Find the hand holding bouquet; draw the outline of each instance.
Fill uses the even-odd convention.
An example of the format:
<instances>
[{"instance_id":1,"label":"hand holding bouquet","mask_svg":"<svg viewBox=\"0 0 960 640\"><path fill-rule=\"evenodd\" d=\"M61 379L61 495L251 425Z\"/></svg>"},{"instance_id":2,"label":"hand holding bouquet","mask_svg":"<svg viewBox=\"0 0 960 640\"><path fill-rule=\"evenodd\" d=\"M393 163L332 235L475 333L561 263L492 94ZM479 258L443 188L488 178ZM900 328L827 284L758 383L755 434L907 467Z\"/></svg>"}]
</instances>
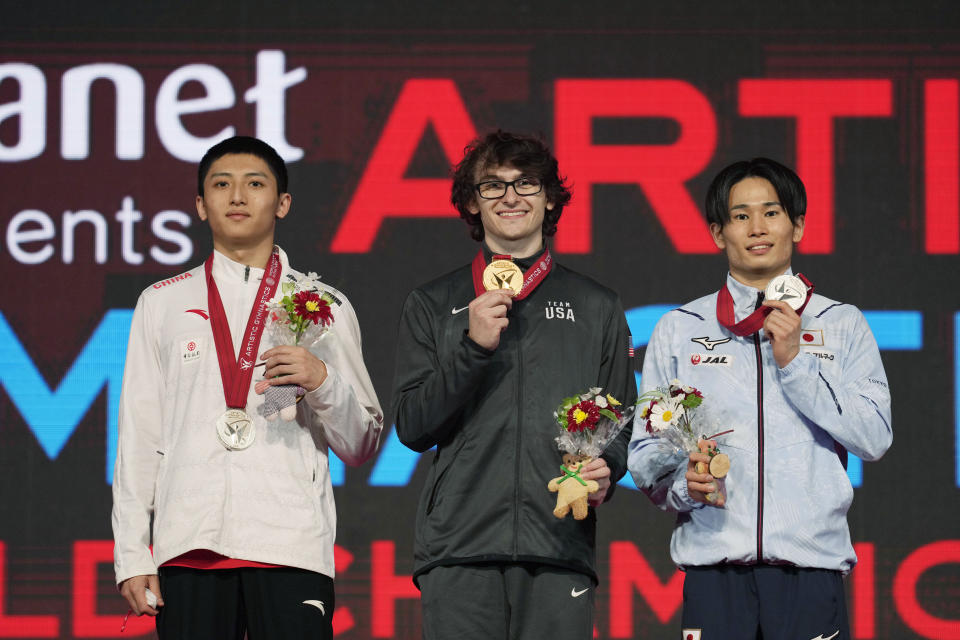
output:
<instances>
[{"instance_id":1,"label":"hand holding bouquet","mask_svg":"<svg viewBox=\"0 0 960 640\"><path fill-rule=\"evenodd\" d=\"M634 407L624 408L616 398L595 387L584 393L564 399L554 413L561 434L554 439L563 453L563 463L560 468L563 475L552 479L547 486L550 491L558 493L557 505L553 513L558 518L564 518L572 509L575 519L582 520L587 516L588 510L587 496L599 490L599 484L592 480L584 480L580 474L584 466L600 455L632 418Z\"/></svg>"},{"instance_id":2,"label":"hand holding bouquet","mask_svg":"<svg viewBox=\"0 0 960 640\"><path fill-rule=\"evenodd\" d=\"M317 275L312 273L300 278L292 274L287 275L288 280L281 284L282 299L268 304L269 318L266 327L275 344L309 347L315 344L326 335L334 320L331 304L336 300L327 292L322 290ZM255 392L266 395L264 403L260 408L260 413L269 420L275 420L278 416L284 420L293 420L296 415L296 404L307 391L298 385L283 385L271 386L266 380L255 384Z\"/></svg>"},{"instance_id":3,"label":"hand holding bouquet","mask_svg":"<svg viewBox=\"0 0 960 640\"><path fill-rule=\"evenodd\" d=\"M711 462L696 462L696 472L702 474L710 473L716 480L716 491L705 495L710 503L724 502L726 496L724 480L730 467L729 457L714 446L710 446L707 441L730 432L724 431L709 437L699 434L694 425L695 420L700 423L701 429L706 427L706 421L701 412L704 397L699 390L673 379L668 386L649 391L640 398L640 419L648 432L661 438L688 455L694 452L698 452L708 455Z\"/></svg>"}]
</instances>

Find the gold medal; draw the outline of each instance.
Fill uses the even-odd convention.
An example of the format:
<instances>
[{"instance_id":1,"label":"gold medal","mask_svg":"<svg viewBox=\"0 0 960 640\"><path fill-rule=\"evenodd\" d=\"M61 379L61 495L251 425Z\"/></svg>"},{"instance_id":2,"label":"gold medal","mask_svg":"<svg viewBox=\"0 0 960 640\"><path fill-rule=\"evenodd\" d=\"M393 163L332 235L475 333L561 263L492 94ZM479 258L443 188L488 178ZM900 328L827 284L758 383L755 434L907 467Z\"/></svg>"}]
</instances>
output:
<instances>
[{"instance_id":1,"label":"gold medal","mask_svg":"<svg viewBox=\"0 0 960 640\"><path fill-rule=\"evenodd\" d=\"M511 261L502 259L493 261L485 267L482 277L483 284L486 290L511 289L515 295L520 293L523 283L523 273L519 267Z\"/></svg>"}]
</instances>

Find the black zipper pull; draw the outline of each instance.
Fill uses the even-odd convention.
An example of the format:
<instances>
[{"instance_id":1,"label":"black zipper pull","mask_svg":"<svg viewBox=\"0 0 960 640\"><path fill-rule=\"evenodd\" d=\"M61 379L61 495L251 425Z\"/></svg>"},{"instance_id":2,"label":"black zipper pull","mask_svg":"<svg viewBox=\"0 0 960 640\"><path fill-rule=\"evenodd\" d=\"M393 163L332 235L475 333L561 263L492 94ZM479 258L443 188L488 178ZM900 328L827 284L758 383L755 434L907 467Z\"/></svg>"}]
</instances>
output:
<instances>
[{"instance_id":1,"label":"black zipper pull","mask_svg":"<svg viewBox=\"0 0 960 640\"><path fill-rule=\"evenodd\" d=\"M250 271L250 267L251 266L247 265L245 266L244 283L247 283Z\"/></svg>"}]
</instances>

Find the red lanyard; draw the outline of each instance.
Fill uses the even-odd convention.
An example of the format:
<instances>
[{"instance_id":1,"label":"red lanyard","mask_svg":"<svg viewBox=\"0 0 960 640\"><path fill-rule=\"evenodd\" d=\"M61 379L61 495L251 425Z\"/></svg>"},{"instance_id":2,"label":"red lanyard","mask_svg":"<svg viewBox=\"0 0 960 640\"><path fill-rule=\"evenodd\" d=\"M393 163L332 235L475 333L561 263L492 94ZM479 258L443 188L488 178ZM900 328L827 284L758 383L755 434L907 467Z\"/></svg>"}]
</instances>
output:
<instances>
[{"instance_id":1,"label":"red lanyard","mask_svg":"<svg viewBox=\"0 0 960 640\"><path fill-rule=\"evenodd\" d=\"M774 308L764 305L761 306L748 316L739 322L736 323L733 299L726 284L718 293L716 313L719 323L735 334L742 337L754 334L761 328L767 316ZM805 300L797 311L798 316L802 314L814 291L814 286L803 274L796 274L808 288Z\"/></svg>"},{"instance_id":2,"label":"red lanyard","mask_svg":"<svg viewBox=\"0 0 960 640\"><path fill-rule=\"evenodd\" d=\"M282 266L278 254L273 251L264 273L245 330L239 360L235 356L230 329L219 293L212 274L214 254L205 261L205 268L210 319L221 375L226 403L228 407L241 409L245 407L258 348L265 324L267 312L267 304L274 294L278 285Z\"/></svg>"},{"instance_id":3,"label":"red lanyard","mask_svg":"<svg viewBox=\"0 0 960 640\"><path fill-rule=\"evenodd\" d=\"M521 300L528 296L552 270L553 262L549 249L546 247L540 258L524 274L524 281L519 293L514 296L513 300ZM483 272L487 265L482 249L476 256L472 264L472 271L476 295L481 295L486 290L483 284ZM492 260L512 260L510 255L493 255Z\"/></svg>"}]
</instances>

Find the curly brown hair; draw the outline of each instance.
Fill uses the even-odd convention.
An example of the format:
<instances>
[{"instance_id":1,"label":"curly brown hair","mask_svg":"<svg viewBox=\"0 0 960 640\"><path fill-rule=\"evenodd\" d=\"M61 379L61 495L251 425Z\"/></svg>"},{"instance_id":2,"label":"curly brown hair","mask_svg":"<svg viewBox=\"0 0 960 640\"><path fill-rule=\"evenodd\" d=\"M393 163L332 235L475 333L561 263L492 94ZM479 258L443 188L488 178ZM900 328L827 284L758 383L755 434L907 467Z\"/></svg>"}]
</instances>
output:
<instances>
[{"instance_id":1,"label":"curly brown hair","mask_svg":"<svg viewBox=\"0 0 960 640\"><path fill-rule=\"evenodd\" d=\"M553 208L545 211L542 229L544 236L552 236L556 231L557 225L564 207L570 200L572 195L565 178L559 175L558 162L547 145L539 138L497 130L472 141L465 147L463 160L454 168L451 201L470 228L471 237L480 242L485 236L479 213L472 213L469 207L476 203L477 193L475 183L477 172L493 166L512 167L527 175L537 177L543 182L546 200L553 204Z\"/></svg>"}]
</instances>

